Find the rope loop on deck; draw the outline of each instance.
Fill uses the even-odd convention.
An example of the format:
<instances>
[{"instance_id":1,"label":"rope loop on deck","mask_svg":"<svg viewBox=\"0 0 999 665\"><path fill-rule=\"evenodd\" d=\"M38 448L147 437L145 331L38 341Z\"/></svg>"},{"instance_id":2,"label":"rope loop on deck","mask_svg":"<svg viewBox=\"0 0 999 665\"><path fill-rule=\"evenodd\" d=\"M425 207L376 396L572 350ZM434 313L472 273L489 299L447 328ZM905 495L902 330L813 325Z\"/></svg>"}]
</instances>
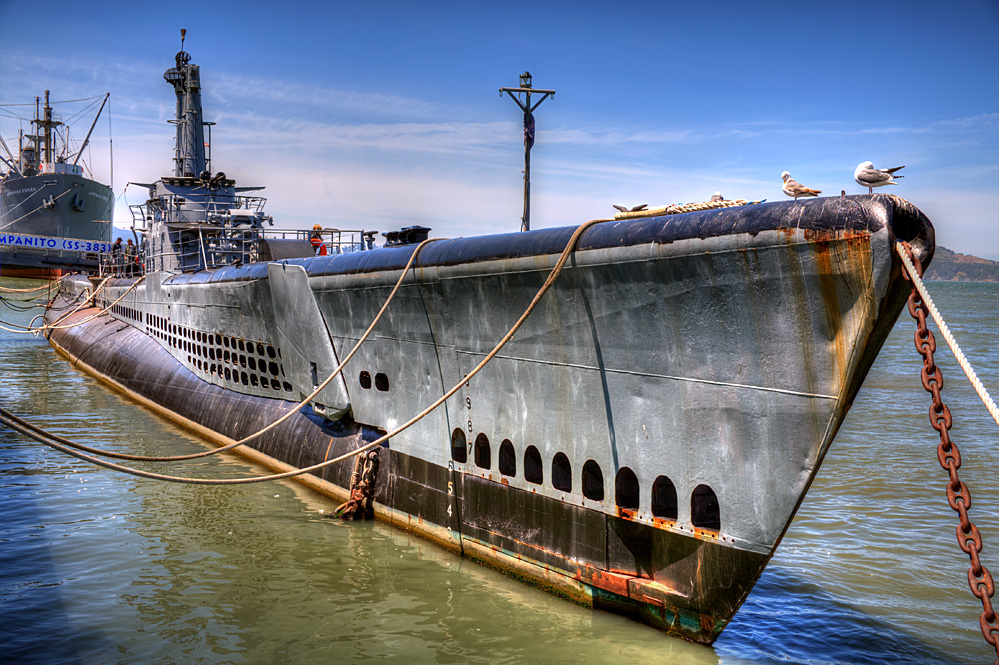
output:
<instances>
[{"instance_id":1,"label":"rope loop on deck","mask_svg":"<svg viewBox=\"0 0 999 665\"><path fill-rule=\"evenodd\" d=\"M724 200L717 201L693 202L681 204L677 203L654 208L634 211L623 211L616 214L614 219L617 221L640 218L680 214L699 211L758 204L764 201L752 201L744 199Z\"/></svg>"}]
</instances>

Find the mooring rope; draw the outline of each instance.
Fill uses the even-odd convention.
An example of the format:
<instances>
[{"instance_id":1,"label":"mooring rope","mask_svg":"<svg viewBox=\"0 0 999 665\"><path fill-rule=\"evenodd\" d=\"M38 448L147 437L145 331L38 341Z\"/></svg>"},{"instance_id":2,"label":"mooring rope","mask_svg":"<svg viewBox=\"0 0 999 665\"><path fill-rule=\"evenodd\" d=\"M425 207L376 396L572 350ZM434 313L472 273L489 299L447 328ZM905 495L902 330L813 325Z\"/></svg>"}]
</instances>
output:
<instances>
[{"instance_id":1,"label":"mooring rope","mask_svg":"<svg viewBox=\"0 0 999 665\"><path fill-rule=\"evenodd\" d=\"M985 406L994 420L999 426L999 409L980 380L951 333L946 323L943 319L932 300L907 253L902 243L896 240L895 247L897 252L905 265L906 269L921 297L926 304L932 317L943 335L959 364Z\"/></svg>"},{"instance_id":2,"label":"mooring rope","mask_svg":"<svg viewBox=\"0 0 999 665\"><path fill-rule=\"evenodd\" d=\"M119 303L145 279L146 275L142 275L116 300L112 302L106 307L98 312L82 320L69 325L61 326L56 325L59 321L63 320L77 311L82 308L82 304L95 299L100 291L111 277L110 276L105 278L91 297L71 312L58 318L53 324L47 324L35 330L39 332L44 332L50 330L54 330L69 329L90 321L102 315Z\"/></svg>"},{"instance_id":3,"label":"mooring rope","mask_svg":"<svg viewBox=\"0 0 999 665\"><path fill-rule=\"evenodd\" d=\"M57 279L50 281L43 285L26 289L18 289L0 286L0 292L5 293L26 293L48 289L59 284L64 279L69 275L63 275Z\"/></svg>"},{"instance_id":4,"label":"mooring rope","mask_svg":"<svg viewBox=\"0 0 999 665\"><path fill-rule=\"evenodd\" d=\"M0 408L0 422L46 445L70 455L106 468L123 472L132 475L170 482L206 485L231 485L275 481L309 473L335 464L379 446L386 441L410 427L432 412L452 396L484 367L506 344L524 323L561 272L582 233L595 224L610 221L606 219L595 219L582 224L576 229L546 280L522 315L494 348L484 357L482 361L441 397L423 411L390 432L367 444L336 458L304 468L272 475L232 479L188 478L154 473L128 467L101 460L49 439L18 424L6 415L6 410Z\"/></svg>"},{"instance_id":5,"label":"mooring rope","mask_svg":"<svg viewBox=\"0 0 999 665\"><path fill-rule=\"evenodd\" d=\"M937 447L938 463L949 475L946 490L948 504L960 515L956 534L959 546L969 557L970 566L967 575L970 591L982 602L982 611L978 618L984 639L994 647L999 665L999 618L992 604L995 588L994 578L982 562L983 538L978 528L971 520L968 512L972 505L971 489L960 479L958 471L961 466L961 454L956 443L950 437L953 419L950 409L944 404L941 393L944 383L942 373L933 356L937 346L934 335L927 325L928 304L914 281L923 270L920 260L912 253L908 242L899 245L903 258L911 259L902 275L912 285L908 301L909 314L918 322L914 340L916 349L923 359L920 377L923 388L932 395L932 403L928 413L931 426L938 431L940 441Z\"/></svg>"},{"instance_id":6,"label":"mooring rope","mask_svg":"<svg viewBox=\"0 0 999 665\"><path fill-rule=\"evenodd\" d=\"M288 410L285 414L265 427L235 442L210 450L185 455L169 456L148 456L119 453L90 447L50 433L9 412L4 413L7 417L43 436L68 446L87 452L117 459L158 462L169 461L180 461L204 457L221 453L243 445L278 426L296 413L318 395L343 369L367 339L388 308L424 245L444 239L438 238L424 240L414 250L391 292L369 326L348 354L332 373L307 396Z\"/></svg>"},{"instance_id":7,"label":"mooring rope","mask_svg":"<svg viewBox=\"0 0 999 665\"><path fill-rule=\"evenodd\" d=\"M17 334L35 334L42 333L48 330L66 329L78 326L102 315L116 305L144 279L144 274L117 300L90 317L66 326L59 326L55 324L80 310L99 294L111 276L106 277L98 286L94 293L83 300L78 306L68 313L59 316L53 324L45 324L37 328L29 326L3 322L7 326L14 326L17 330L0 325L0 329Z\"/></svg>"}]
</instances>

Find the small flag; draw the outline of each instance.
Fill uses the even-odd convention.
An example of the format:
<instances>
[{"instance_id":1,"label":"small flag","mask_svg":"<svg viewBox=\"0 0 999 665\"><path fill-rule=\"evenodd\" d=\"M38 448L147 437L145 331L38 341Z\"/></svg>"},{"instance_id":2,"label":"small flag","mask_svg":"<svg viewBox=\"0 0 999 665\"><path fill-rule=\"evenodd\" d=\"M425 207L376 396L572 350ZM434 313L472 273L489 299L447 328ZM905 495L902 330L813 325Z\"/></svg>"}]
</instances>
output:
<instances>
[{"instance_id":1,"label":"small flag","mask_svg":"<svg viewBox=\"0 0 999 665\"><path fill-rule=\"evenodd\" d=\"M524 141L529 151L533 147L535 136L535 121L532 113L528 112L525 113L524 128Z\"/></svg>"}]
</instances>

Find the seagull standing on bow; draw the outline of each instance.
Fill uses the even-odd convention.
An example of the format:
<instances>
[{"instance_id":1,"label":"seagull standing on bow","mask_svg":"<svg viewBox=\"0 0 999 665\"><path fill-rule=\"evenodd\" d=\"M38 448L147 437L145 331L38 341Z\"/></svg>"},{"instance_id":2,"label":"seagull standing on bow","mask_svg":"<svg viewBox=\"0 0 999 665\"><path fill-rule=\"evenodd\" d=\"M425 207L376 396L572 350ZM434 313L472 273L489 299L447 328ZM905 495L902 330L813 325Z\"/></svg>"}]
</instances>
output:
<instances>
[{"instance_id":1,"label":"seagull standing on bow","mask_svg":"<svg viewBox=\"0 0 999 665\"><path fill-rule=\"evenodd\" d=\"M781 175L783 183L782 189L785 194L794 198L795 200L799 197L803 197L816 196L821 193L821 190L817 190L805 187L793 179L788 171L784 171Z\"/></svg>"},{"instance_id":2,"label":"seagull standing on bow","mask_svg":"<svg viewBox=\"0 0 999 665\"><path fill-rule=\"evenodd\" d=\"M893 175L905 166L904 165L887 169L875 169L871 161L865 161L858 165L854 173L855 181L862 186L868 187L869 193L873 193L873 188L888 185L895 185L894 180L905 176Z\"/></svg>"}]
</instances>

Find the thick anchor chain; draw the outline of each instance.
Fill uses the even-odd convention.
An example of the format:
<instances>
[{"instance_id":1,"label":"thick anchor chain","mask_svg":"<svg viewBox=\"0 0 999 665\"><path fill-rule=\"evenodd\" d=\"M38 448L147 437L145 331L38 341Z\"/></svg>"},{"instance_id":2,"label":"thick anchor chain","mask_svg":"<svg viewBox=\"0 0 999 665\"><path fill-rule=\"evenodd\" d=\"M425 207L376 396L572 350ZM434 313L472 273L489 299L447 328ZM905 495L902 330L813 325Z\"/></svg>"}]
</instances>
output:
<instances>
[{"instance_id":1,"label":"thick anchor chain","mask_svg":"<svg viewBox=\"0 0 999 665\"><path fill-rule=\"evenodd\" d=\"M372 450L355 458L355 465L351 477L350 498L334 510L332 516L345 520L365 520L373 517L373 501L374 489L379 462L378 451Z\"/></svg>"},{"instance_id":2,"label":"thick anchor chain","mask_svg":"<svg viewBox=\"0 0 999 665\"><path fill-rule=\"evenodd\" d=\"M959 546L969 556L971 565L968 571L968 580L971 592L982 601L983 610L979 618L980 627L984 637L996 650L996 665L999 665L999 622L992 601L995 591L995 584L991 574L979 558L984 544L979 529L969 520L968 511L972 504L970 491L966 484L959 479L958 470L961 465L961 456L956 444L951 441L949 431L952 425L952 416L950 410L943 402L940 395L943 385L943 375L934 360L936 341L926 322L929 311L914 283L908 301L909 314L917 321L917 330L914 335L915 347L923 358L921 381L924 389L932 394L932 403L929 409L929 418L932 427L939 432L940 440L937 450L938 460L941 466L950 475L946 490L949 506L958 513L960 522L956 531ZM902 243L905 251L915 268L917 276L921 276L923 271L920 260L912 253L908 243ZM902 274L906 280L912 282L907 270L903 267Z\"/></svg>"}]
</instances>

